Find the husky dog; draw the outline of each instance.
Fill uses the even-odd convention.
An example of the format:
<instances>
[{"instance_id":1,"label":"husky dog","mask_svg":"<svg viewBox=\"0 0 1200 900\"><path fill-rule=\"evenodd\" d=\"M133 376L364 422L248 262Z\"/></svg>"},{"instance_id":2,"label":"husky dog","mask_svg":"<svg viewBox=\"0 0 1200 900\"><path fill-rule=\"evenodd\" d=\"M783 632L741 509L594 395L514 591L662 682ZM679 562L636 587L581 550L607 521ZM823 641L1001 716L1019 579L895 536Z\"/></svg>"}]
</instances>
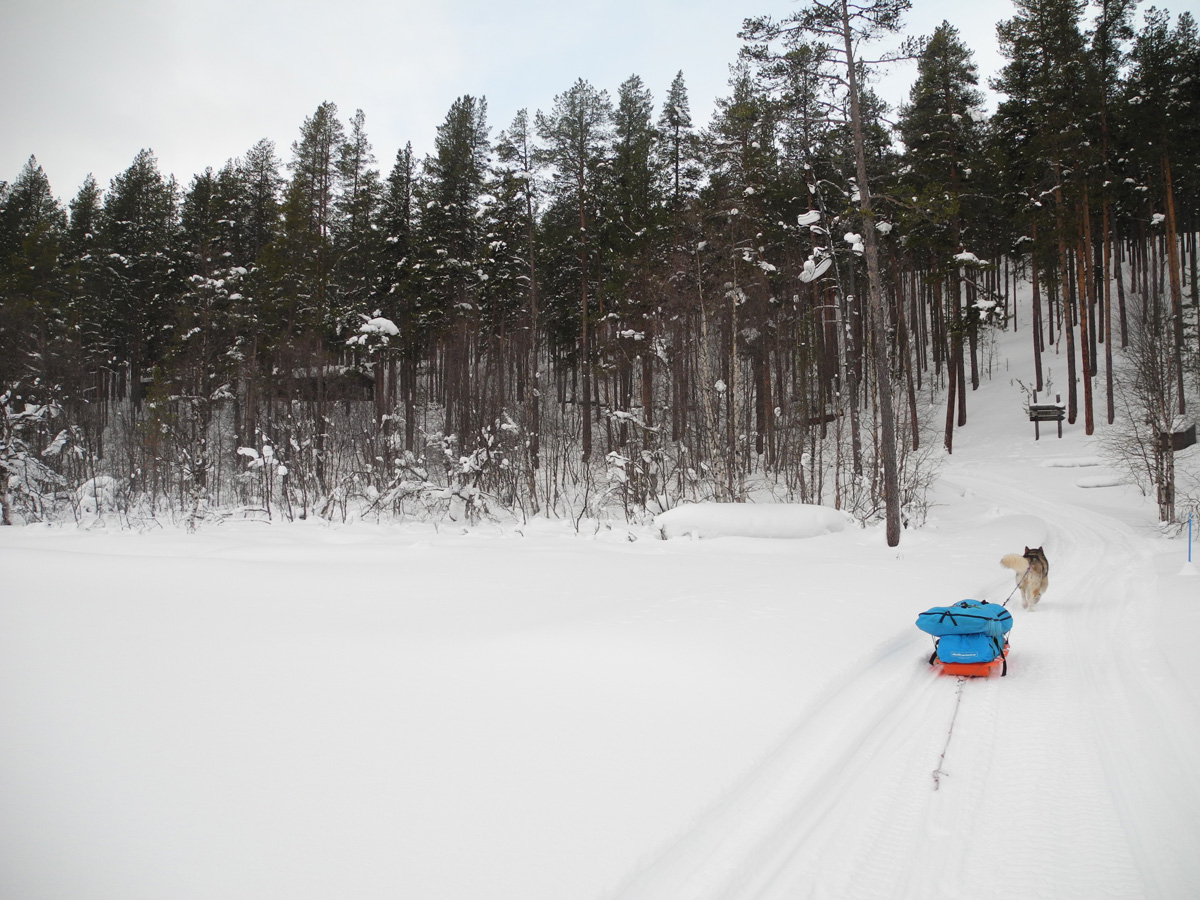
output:
<instances>
[{"instance_id":1,"label":"husky dog","mask_svg":"<svg viewBox=\"0 0 1200 900\"><path fill-rule=\"evenodd\" d=\"M1026 547L1023 555L1007 554L1000 561L1001 565L1010 568L1016 573L1017 583L1021 590L1023 607L1027 610L1033 610L1048 586L1048 561L1042 547L1032 548Z\"/></svg>"}]
</instances>

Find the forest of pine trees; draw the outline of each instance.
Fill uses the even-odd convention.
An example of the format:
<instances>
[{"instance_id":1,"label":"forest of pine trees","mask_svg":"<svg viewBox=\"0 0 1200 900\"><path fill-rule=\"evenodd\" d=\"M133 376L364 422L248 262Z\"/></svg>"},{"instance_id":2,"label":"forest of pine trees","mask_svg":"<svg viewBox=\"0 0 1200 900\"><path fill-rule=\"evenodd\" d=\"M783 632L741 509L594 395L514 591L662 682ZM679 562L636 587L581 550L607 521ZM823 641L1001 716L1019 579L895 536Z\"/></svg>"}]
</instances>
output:
<instances>
[{"instance_id":1,"label":"forest of pine trees","mask_svg":"<svg viewBox=\"0 0 1200 900\"><path fill-rule=\"evenodd\" d=\"M332 102L318 106L286 153L264 139L239 158L178 184L146 149L105 188L89 177L64 207L35 158L0 189L0 486L8 483L4 520L62 519L107 507L131 524L163 517L194 524L210 516L408 516L473 521L485 516L642 517L687 500L764 498L823 503L887 523L890 544L921 513L936 460L970 419L971 393L988 374L994 329L1027 330L1037 366L1015 376L1045 396L1062 393L1068 421L1093 431L1149 425L1156 439L1184 416L1200 370L1198 247L1200 200L1200 37L1193 17L1147 10L1135 28L1134 0L1022 0L998 29L1005 64L992 83L1000 102L989 115L971 52L949 22L898 52L918 59L909 101L890 111L871 88L885 68L860 56L877 36L900 33L906 0L807 0L793 17L745 21L743 51L708 126L693 122L683 72L659 102L636 74L611 91L581 80L564 88L547 111L522 112L495 132L483 96L455 99L423 160L408 145L380 166L361 109L347 120ZM1032 321L1015 321L1014 291L1032 290ZM1174 517L1173 486L1158 472L1160 511ZM1141 378L1122 379L1120 360L1134 360L1151 387Z\"/></svg>"}]
</instances>

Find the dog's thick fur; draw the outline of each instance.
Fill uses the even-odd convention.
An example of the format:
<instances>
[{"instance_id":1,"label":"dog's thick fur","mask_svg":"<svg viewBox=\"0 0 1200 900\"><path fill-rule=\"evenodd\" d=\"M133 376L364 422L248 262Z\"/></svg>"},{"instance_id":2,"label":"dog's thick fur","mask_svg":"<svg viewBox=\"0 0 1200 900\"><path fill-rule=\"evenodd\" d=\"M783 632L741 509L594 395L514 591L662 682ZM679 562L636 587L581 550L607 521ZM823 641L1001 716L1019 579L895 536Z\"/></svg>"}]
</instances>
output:
<instances>
[{"instance_id":1,"label":"dog's thick fur","mask_svg":"<svg viewBox=\"0 0 1200 900\"><path fill-rule=\"evenodd\" d=\"M1048 587L1048 577L1049 563L1042 547L1032 548L1026 547L1023 555L1007 554L1001 560L1001 565L1014 570L1021 591L1023 607L1032 611Z\"/></svg>"}]
</instances>

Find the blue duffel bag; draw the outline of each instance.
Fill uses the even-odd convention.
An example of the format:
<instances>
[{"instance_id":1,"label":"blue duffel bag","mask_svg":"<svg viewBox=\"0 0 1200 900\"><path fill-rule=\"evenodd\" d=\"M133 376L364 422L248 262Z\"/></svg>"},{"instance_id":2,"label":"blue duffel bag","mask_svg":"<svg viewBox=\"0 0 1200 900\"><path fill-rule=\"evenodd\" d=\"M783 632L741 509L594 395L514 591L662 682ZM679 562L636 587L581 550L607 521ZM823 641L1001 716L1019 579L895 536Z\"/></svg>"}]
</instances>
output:
<instances>
[{"instance_id":1,"label":"blue duffel bag","mask_svg":"<svg viewBox=\"0 0 1200 900\"><path fill-rule=\"evenodd\" d=\"M940 638L953 635L982 635L1002 641L1004 635L1012 628L1012 614L1001 605L975 600L964 600L951 606L931 608L917 616L916 627L927 633Z\"/></svg>"},{"instance_id":2,"label":"blue duffel bag","mask_svg":"<svg viewBox=\"0 0 1200 900\"><path fill-rule=\"evenodd\" d=\"M1002 638L994 638L982 633L973 634L949 634L939 638L936 647L936 655L939 661L946 663L973 664L990 662L1002 653Z\"/></svg>"}]
</instances>

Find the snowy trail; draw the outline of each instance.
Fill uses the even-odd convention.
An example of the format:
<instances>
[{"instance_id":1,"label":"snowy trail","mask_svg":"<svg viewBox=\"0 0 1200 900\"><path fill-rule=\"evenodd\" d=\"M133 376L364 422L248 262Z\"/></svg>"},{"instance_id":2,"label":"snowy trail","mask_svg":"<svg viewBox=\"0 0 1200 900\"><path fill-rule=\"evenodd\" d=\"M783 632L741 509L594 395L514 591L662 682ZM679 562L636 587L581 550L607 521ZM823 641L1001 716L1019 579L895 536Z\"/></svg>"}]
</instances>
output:
<instances>
[{"instance_id":1,"label":"snowy trail","mask_svg":"<svg viewBox=\"0 0 1200 900\"><path fill-rule=\"evenodd\" d=\"M1178 686L1159 677L1149 619L1155 575L1152 556L1121 521L1043 495L1021 475L1029 461L1010 473L957 467L948 478L989 503L1035 518L1044 528L1052 565L1050 591L1034 614L1021 610L1019 593L1009 604L1016 616L1010 677L962 680L932 677L903 636L813 702L774 751L613 896L628 900L773 900L777 898L930 898L934 897L1183 898L1200 882L1200 866L1190 842L1200 791L1183 734L1171 727L1171 712L1189 703ZM1007 571L982 586L979 595L1001 600L1013 586ZM1061 474L1042 470L1041 476L1061 486Z\"/></svg>"},{"instance_id":2,"label":"snowy trail","mask_svg":"<svg viewBox=\"0 0 1200 900\"><path fill-rule=\"evenodd\" d=\"M912 653L911 642L898 641L882 649L871 666L860 675L835 683L798 718L782 742L671 846L616 895L625 898L675 897L680 898L773 897L781 891L795 897L795 881L810 881L825 844L841 840L847 823L841 809L850 804L849 795L876 796L874 803L896 804L915 794L903 784L918 771L920 780L930 784L930 761L936 759L940 738L935 734L923 734L907 726L913 719L949 721L955 701ZM872 822L849 823L856 829L871 826Z\"/></svg>"},{"instance_id":3,"label":"snowy trail","mask_svg":"<svg viewBox=\"0 0 1200 900\"><path fill-rule=\"evenodd\" d=\"M1187 761L1191 752L1177 727L1175 712L1190 705L1180 686L1162 677L1164 668L1150 628L1156 577L1153 558L1128 523L1062 502L1061 491L1052 502L1036 491L1012 487L1023 481L975 471L955 474L978 492L1043 517L1048 522L1046 547L1052 561L1050 590L1032 617L1017 609L1016 654L1005 686L998 741L1009 772L997 773L1008 790L992 793L995 815L1008 822L1037 822L1036 834L1013 836L1023 842L1021 857L1032 862L1025 871L1008 873L1007 886L1017 891L1053 888L1055 897L1188 897L1200 881L1200 865L1190 841L1200 803L1200 781ZM1069 756L1070 766L1047 765L1046 753ZM1107 860L1107 867L1097 869L1096 859Z\"/></svg>"}]
</instances>

